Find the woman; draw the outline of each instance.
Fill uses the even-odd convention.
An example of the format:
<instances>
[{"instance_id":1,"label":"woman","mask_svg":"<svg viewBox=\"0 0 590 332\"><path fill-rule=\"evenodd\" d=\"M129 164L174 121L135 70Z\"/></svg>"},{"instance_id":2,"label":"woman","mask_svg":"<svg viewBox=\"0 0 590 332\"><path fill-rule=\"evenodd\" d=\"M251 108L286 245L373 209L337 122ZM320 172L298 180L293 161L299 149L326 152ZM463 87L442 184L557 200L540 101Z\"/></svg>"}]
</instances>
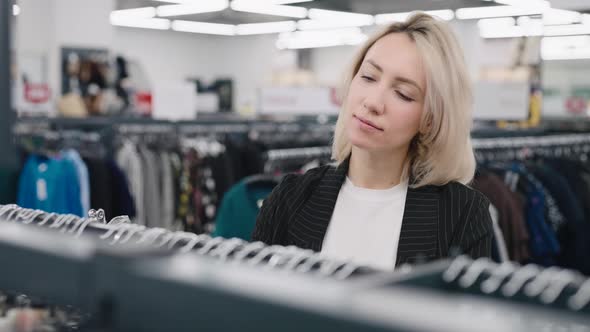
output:
<instances>
[{"instance_id":1,"label":"woman","mask_svg":"<svg viewBox=\"0 0 590 332\"><path fill-rule=\"evenodd\" d=\"M475 162L470 140L471 118L471 89L462 50L447 24L419 12L403 23L395 23L368 40L354 61L345 85L342 111L337 121L333 146L333 156L338 166L325 166L311 170L303 175L288 175L266 200L258 217L252 239L270 244L292 245L321 252L325 256L389 270L401 264L432 260L448 256L458 250L474 257L491 256L492 225L489 213L489 202L482 194L465 186L474 178Z\"/></svg>"}]
</instances>

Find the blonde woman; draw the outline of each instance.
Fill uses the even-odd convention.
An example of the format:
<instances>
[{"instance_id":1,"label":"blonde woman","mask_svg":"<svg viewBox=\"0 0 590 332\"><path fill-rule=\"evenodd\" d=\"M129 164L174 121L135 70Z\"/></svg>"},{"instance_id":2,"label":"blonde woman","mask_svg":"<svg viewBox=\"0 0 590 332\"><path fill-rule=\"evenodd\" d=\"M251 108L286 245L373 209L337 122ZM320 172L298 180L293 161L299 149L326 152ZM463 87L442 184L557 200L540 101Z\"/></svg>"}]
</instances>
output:
<instances>
[{"instance_id":1,"label":"blonde woman","mask_svg":"<svg viewBox=\"0 0 590 332\"><path fill-rule=\"evenodd\" d=\"M454 250L476 257L491 256L492 225L489 213L489 201L480 193L466 186L474 176L475 162L470 140L471 118L471 88L462 50L447 24L426 14L416 13L405 22L394 23L368 40L354 60L344 87L344 103L337 122L333 146L333 157L338 164L313 169L302 175L288 175L266 200L258 217L253 239L269 244L292 245L317 251L328 257L347 260L385 270L392 270L399 264L433 260L449 256Z\"/></svg>"}]
</instances>

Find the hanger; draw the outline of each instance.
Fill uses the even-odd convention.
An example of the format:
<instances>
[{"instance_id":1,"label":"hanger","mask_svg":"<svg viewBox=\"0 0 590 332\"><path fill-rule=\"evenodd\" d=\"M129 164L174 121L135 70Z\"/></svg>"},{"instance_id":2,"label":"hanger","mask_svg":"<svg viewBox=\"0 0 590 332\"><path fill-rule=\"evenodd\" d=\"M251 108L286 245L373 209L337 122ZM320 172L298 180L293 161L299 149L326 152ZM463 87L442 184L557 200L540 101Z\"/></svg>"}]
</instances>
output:
<instances>
[{"instance_id":1,"label":"hanger","mask_svg":"<svg viewBox=\"0 0 590 332\"><path fill-rule=\"evenodd\" d=\"M549 286L557 274L563 270L559 268L553 266L543 270L540 274L536 275L524 288L524 294L530 297L535 297L541 294L541 292Z\"/></svg>"},{"instance_id":2,"label":"hanger","mask_svg":"<svg viewBox=\"0 0 590 332\"><path fill-rule=\"evenodd\" d=\"M285 266L285 270L293 270L302 262L303 262L314 255L316 253L311 250L307 249L299 252L290 259Z\"/></svg>"},{"instance_id":3,"label":"hanger","mask_svg":"<svg viewBox=\"0 0 590 332\"><path fill-rule=\"evenodd\" d=\"M450 266L444 271L442 276L444 281L450 283L454 281L460 275L464 268L466 268L470 262L470 261L464 254L455 258L452 262Z\"/></svg>"},{"instance_id":4,"label":"hanger","mask_svg":"<svg viewBox=\"0 0 590 332\"><path fill-rule=\"evenodd\" d=\"M199 235L193 234L192 238L190 240L184 247L179 250L179 252L184 253L191 251L196 245L202 242L209 243L207 242L211 240L211 237L207 235Z\"/></svg>"},{"instance_id":5,"label":"hanger","mask_svg":"<svg viewBox=\"0 0 590 332\"><path fill-rule=\"evenodd\" d=\"M304 273L308 273L319 263L320 263L326 259L318 254L315 254L305 261L302 265L298 266L295 270L297 272Z\"/></svg>"},{"instance_id":6,"label":"hanger","mask_svg":"<svg viewBox=\"0 0 590 332\"><path fill-rule=\"evenodd\" d=\"M271 246L265 247L261 250L253 257L247 260L247 264L251 265L255 265L259 264L267 257L273 253L273 251L276 251L279 246L273 245Z\"/></svg>"},{"instance_id":7,"label":"hanger","mask_svg":"<svg viewBox=\"0 0 590 332\"><path fill-rule=\"evenodd\" d=\"M507 297L511 297L518 293L525 283L532 278L539 274L541 270L538 266L533 264L529 264L519 269L514 273L511 276L509 280L502 288L502 294Z\"/></svg>"},{"instance_id":8,"label":"hanger","mask_svg":"<svg viewBox=\"0 0 590 332\"><path fill-rule=\"evenodd\" d=\"M260 250L265 247L265 244L259 241L248 243L244 246L244 247L235 254L234 257L236 261L245 261L248 256L252 253L257 251Z\"/></svg>"},{"instance_id":9,"label":"hanger","mask_svg":"<svg viewBox=\"0 0 590 332\"><path fill-rule=\"evenodd\" d=\"M490 294L496 291L500 286L505 278L512 274L516 270L516 266L510 262L502 262L497 268L493 270L491 274L486 280L482 282L480 288L482 292L486 294Z\"/></svg>"},{"instance_id":10,"label":"hanger","mask_svg":"<svg viewBox=\"0 0 590 332\"><path fill-rule=\"evenodd\" d=\"M46 212L36 209L38 210L33 210L29 216L22 221L25 224L29 224L31 223L40 216L44 214Z\"/></svg>"},{"instance_id":11,"label":"hanger","mask_svg":"<svg viewBox=\"0 0 590 332\"><path fill-rule=\"evenodd\" d=\"M130 240L132 236L138 232L144 231L146 228L145 226L141 225L134 225L137 227L132 227L127 233L126 237L117 242L120 244L126 243Z\"/></svg>"},{"instance_id":12,"label":"hanger","mask_svg":"<svg viewBox=\"0 0 590 332\"><path fill-rule=\"evenodd\" d=\"M553 282L541 293L540 298L543 303L548 304L554 303L559 297L565 288L569 285L574 284L578 276L572 272L567 270L562 270L557 273L555 277Z\"/></svg>"},{"instance_id":13,"label":"hanger","mask_svg":"<svg viewBox=\"0 0 590 332\"><path fill-rule=\"evenodd\" d=\"M478 279L483 272L487 270L492 270L495 266L491 264L491 260L486 257L482 257L477 259L478 260L473 261L469 267L463 275L458 281L459 285L464 288L468 288L472 286Z\"/></svg>"},{"instance_id":14,"label":"hanger","mask_svg":"<svg viewBox=\"0 0 590 332\"><path fill-rule=\"evenodd\" d=\"M580 287L576 293L568 299L568 306L573 310L577 311L581 310L587 306L590 301L590 279L587 279Z\"/></svg>"},{"instance_id":15,"label":"hanger","mask_svg":"<svg viewBox=\"0 0 590 332\"><path fill-rule=\"evenodd\" d=\"M243 246L245 242L245 241L242 240L237 238L232 238L227 240L226 240L210 253L211 256L216 256L222 260L223 261L229 260L228 259L230 254L236 250L239 246Z\"/></svg>"},{"instance_id":16,"label":"hanger","mask_svg":"<svg viewBox=\"0 0 590 332\"><path fill-rule=\"evenodd\" d=\"M218 245L224 241L225 240L221 237L217 237L213 238L210 238L210 240L206 242L204 246L201 248L197 250L197 253L204 255L208 253Z\"/></svg>"},{"instance_id":17,"label":"hanger","mask_svg":"<svg viewBox=\"0 0 590 332\"><path fill-rule=\"evenodd\" d=\"M349 263L344 262L330 261L326 261L320 268L320 275L327 277L334 275L334 274L342 268L346 266Z\"/></svg>"},{"instance_id":18,"label":"hanger","mask_svg":"<svg viewBox=\"0 0 590 332\"><path fill-rule=\"evenodd\" d=\"M334 274L334 278L338 280L342 280L346 279L351 276L354 272L358 270L360 266L357 265L353 263L347 263L339 270Z\"/></svg>"}]
</instances>

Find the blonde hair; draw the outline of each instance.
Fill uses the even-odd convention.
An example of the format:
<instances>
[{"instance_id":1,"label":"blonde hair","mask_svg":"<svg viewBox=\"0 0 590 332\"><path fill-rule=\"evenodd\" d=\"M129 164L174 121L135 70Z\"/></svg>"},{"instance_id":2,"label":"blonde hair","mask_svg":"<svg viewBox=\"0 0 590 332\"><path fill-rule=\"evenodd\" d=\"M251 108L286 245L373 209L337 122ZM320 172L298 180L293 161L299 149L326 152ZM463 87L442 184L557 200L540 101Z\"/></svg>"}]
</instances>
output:
<instances>
[{"instance_id":1,"label":"blonde hair","mask_svg":"<svg viewBox=\"0 0 590 332\"><path fill-rule=\"evenodd\" d=\"M370 48L381 38L392 33L405 33L415 42L426 70L426 94L419 132L412 141L409 148L407 162L404 168L403 178L411 178L411 187L419 187L427 185L443 185L454 180L466 184L472 180L475 172L475 160L470 137L472 122L471 112L472 106L472 95L471 84L462 49L450 28L447 24L424 13L416 13L404 22L393 23L380 32L372 36L362 47L353 60L352 65L348 71L341 93L344 102L341 114L347 110L346 99L351 83ZM331 156L340 164L350 156L353 147L347 138L345 116L339 116L335 130Z\"/></svg>"}]
</instances>

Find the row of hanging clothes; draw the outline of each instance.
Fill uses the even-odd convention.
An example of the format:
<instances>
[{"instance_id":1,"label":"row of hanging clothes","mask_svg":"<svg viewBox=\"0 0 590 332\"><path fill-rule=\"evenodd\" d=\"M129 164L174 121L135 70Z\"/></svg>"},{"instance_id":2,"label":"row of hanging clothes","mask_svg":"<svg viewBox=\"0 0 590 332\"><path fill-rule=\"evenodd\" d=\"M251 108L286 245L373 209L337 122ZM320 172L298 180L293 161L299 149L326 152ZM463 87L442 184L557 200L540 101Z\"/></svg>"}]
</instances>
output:
<instances>
[{"instance_id":1,"label":"row of hanging clothes","mask_svg":"<svg viewBox=\"0 0 590 332\"><path fill-rule=\"evenodd\" d=\"M17 133L17 140L21 150L22 167L19 177L17 199L18 205L59 213L67 213L82 216L92 207L99 206L112 215L128 215L135 218L136 210L128 185L126 175L110 154L101 131L87 132L76 130L57 131L49 129L22 130Z\"/></svg>"},{"instance_id":2,"label":"row of hanging clothes","mask_svg":"<svg viewBox=\"0 0 590 332\"><path fill-rule=\"evenodd\" d=\"M177 125L165 123L130 123L117 125L107 134L98 130L83 132L76 130L43 130L21 131L18 135L19 144L23 149L24 166L20 177L18 202L22 207L39 208L49 212L70 213L81 216L90 208L103 208L108 216L127 215L140 225L201 233L214 233L219 215L223 220L233 213L219 213L225 193L231 192L229 202L224 206L234 206L236 193L247 193L249 203L253 194L256 204L250 206L248 217L257 214L259 202L267 196L283 174L308 168L330 160L327 150L331 135L331 125L287 123L218 123ZM272 174L270 181L260 174ZM243 233L240 238L249 239L250 234ZM223 225L220 233L225 234ZM243 190L247 183L248 191Z\"/></svg>"},{"instance_id":3,"label":"row of hanging clothes","mask_svg":"<svg viewBox=\"0 0 590 332\"><path fill-rule=\"evenodd\" d=\"M486 195L492 204L491 214L497 228L493 251L497 261L514 261L522 263L533 263L545 266L557 266L574 269L590 275L590 202L590 164L587 157L590 152L590 135L584 134L569 135L564 134L533 137L482 139L474 142L478 167L473 187Z\"/></svg>"}]
</instances>

